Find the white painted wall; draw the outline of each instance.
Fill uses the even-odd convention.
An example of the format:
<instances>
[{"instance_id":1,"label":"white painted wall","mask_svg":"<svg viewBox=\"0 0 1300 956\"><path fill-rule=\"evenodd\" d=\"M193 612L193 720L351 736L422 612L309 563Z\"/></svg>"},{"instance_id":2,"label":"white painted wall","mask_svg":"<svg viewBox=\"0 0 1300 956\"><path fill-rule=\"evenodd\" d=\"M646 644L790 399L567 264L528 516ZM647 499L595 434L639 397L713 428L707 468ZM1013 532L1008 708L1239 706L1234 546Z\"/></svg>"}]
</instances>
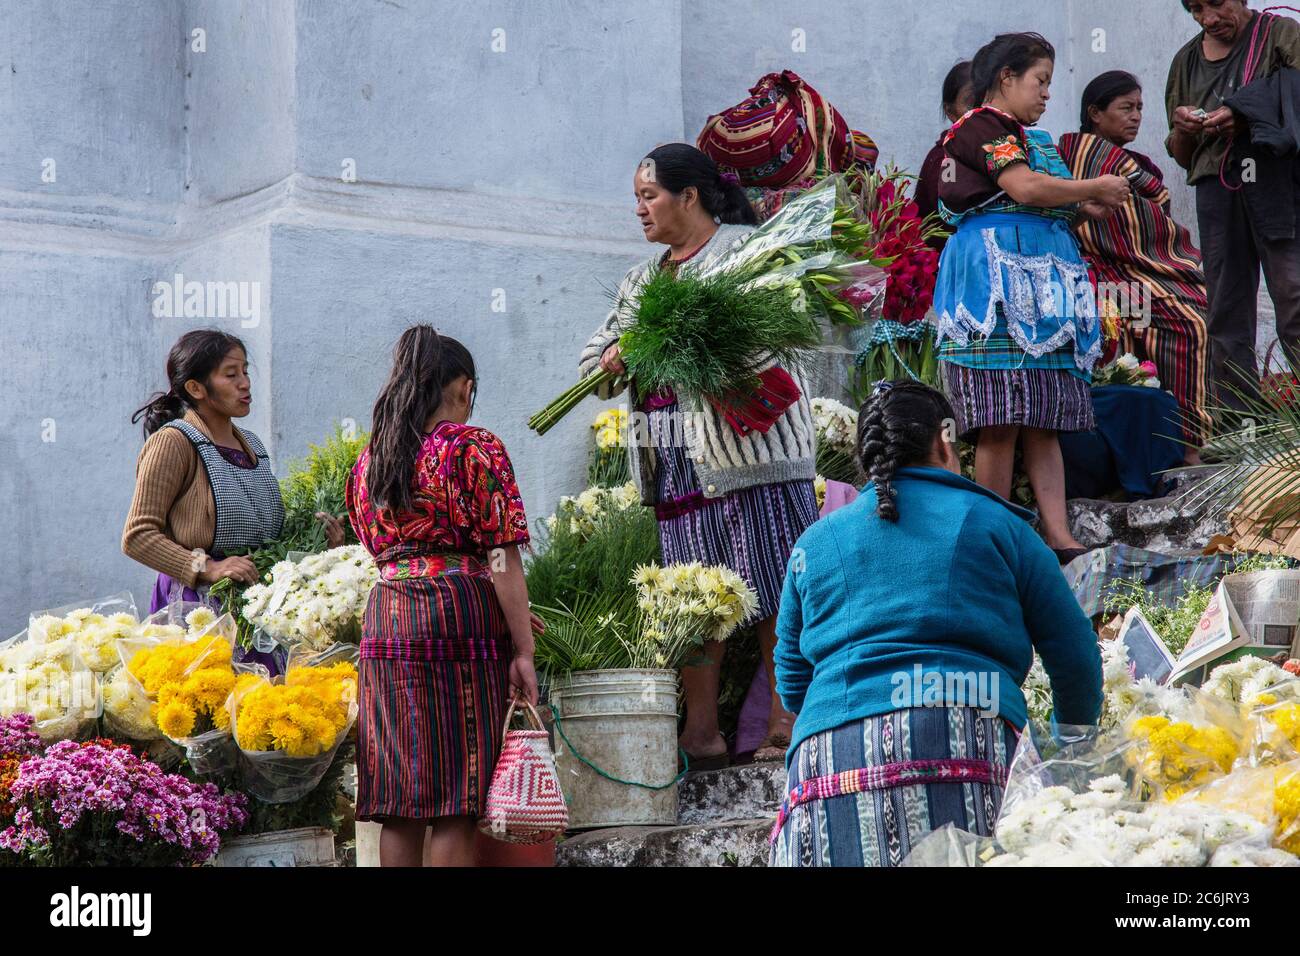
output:
<instances>
[{"instance_id":1,"label":"white painted wall","mask_svg":"<svg viewBox=\"0 0 1300 956\"><path fill-rule=\"evenodd\" d=\"M516 462L528 510L537 518L581 484L589 413L575 415L543 440L526 431L525 417L573 381L577 351L607 307L606 290L648 252L633 219L629 181L639 157L659 142L693 137L708 114L738 101L762 73L788 66L803 75L881 145L883 158L914 169L940 130L939 85L948 67L1000 30L1037 28L1061 49L1054 99L1043 125L1055 134L1073 128L1082 83L1105 68L1131 68L1147 81L1151 109L1140 146L1163 162L1161 100L1167 60L1195 28L1174 0L812 0L794 6L754 0L676 0L452 3L447 0L0 0L0 503L7 533L0 540L0 639L22 628L29 611L131 587L143 603L153 577L117 551L141 437L128 416L162 382L165 349L187 327L218 323L247 338L253 362L255 408L248 424L265 439L281 468L343 417L366 423L396 335L411 321L428 320L466 341L482 366L478 421L501 433ZM153 318L150 287L180 270L189 279L261 283L261 323ZM1107 30L1108 53L1091 52L1091 30ZM344 159L356 160L357 182L339 181ZM57 181L40 181L45 157L57 160ZM795 28L805 30L806 53L790 50ZM205 30L206 52L191 49L193 30ZM505 290L506 311L490 309L496 289ZM54 442L41 440L45 421L55 422ZM504 52L491 44L504 29Z\"/></svg>"}]
</instances>

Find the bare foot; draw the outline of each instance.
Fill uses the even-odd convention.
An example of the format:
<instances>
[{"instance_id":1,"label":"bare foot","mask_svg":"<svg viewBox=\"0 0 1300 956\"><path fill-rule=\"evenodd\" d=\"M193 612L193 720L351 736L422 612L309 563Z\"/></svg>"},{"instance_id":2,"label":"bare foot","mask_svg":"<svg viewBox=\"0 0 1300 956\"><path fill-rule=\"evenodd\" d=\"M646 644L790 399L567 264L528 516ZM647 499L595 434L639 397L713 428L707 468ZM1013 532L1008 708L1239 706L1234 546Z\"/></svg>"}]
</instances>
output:
<instances>
[{"instance_id":1,"label":"bare foot","mask_svg":"<svg viewBox=\"0 0 1300 956\"><path fill-rule=\"evenodd\" d=\"M691 758L705 758L719 756L728 752L727 744L720 732L711 739L705 738L700 740L690 739L679 737L679 747L687 753Z\"/></svg>"}]
</instances>

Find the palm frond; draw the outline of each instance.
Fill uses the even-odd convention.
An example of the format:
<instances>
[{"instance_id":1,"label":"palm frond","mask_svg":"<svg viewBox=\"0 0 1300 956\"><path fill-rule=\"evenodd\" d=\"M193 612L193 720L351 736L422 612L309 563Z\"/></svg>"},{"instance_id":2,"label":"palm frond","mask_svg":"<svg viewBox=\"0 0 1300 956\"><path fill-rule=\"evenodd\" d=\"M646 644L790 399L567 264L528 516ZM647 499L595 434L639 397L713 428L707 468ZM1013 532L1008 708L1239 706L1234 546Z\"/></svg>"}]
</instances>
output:
<instances>
[{"instance_id":1,"label":"palm frond","mask_svg":"<svg viewBox=\"0 0 1300 956\"><path fill-rule=\"evenodd\" d=\"M535 656L541 669L553 677L581 670L636 667L629 649L640 628L640 614L633 593L628 589L618 593L580 594L568 605L562 603L559 607L534 606L534 610L546 625L545 631L537 638Z\"/></svg>"},{"instance_id":2,"label":"palm frond","mask_svg":"<svg viewBox=\"0 0 1300 956\"><path fill-rule=\"evenodd\" d=\"M1185 514L1205 513L1217 517L1229 516L1249 532L1252 547L1277 538L1278 532L1294 533L1300 514L1300 405L1287 401L1268 400L1257 393L1229 384L1225 386L1237 399L1237 407L1218 407L1210 409L1218 427L1214 438L1203 447L1202 456L1213 463L1209 472L1176 498L1176 507ZM1235 373L1248 378L1239 368Z\"/></svg>"}]
</instances>

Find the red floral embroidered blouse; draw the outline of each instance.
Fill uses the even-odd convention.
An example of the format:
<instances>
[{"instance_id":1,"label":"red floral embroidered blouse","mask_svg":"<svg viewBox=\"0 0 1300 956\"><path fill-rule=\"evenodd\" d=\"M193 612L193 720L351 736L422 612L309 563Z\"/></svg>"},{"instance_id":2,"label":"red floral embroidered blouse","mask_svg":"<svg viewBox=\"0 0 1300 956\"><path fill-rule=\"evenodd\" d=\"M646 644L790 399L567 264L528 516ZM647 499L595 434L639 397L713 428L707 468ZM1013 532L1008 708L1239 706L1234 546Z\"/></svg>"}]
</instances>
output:
<instances>
[{"instance_id":1,"label":"red floral embroidered blouse","mask_svg":"<svg viewBox=\"0 0 1300 956\"><path fill-rule=\"evenodd\" d=\"M350 520L359 540L381 565L412 556L443 552L457 552L484 557L492 547L529 543L528 523L510 459L501 440L487 429L443 421L427 436L415 468L412 510L393 513L374 507L366 483L366 471L371 457L367 446L353 469L345 496Z\"/></svg>"}]
</instances>

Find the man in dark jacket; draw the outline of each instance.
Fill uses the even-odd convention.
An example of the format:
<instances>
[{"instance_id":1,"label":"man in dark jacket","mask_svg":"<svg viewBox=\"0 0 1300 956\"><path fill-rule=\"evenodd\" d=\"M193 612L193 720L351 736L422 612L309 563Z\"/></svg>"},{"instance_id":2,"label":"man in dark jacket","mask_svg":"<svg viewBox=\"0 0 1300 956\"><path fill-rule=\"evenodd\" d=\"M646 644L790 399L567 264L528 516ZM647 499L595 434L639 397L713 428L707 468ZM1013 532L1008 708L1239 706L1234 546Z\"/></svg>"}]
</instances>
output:
<instances>
[{"instance_id":1,"label":"man in dark jacket","mask_svg":"<svg viewBox=\"0 0 1300 956\"><path fill-rule=\"evenodd\" d=\"M1246 0L1181 0L1203 30L1173 57L1165 97L1171 132L1166 142L1170 155L1188 171L1188 183L1196 188L1197 214L1209 302L1208 329L1211 341L1211 371L1221 405L1241 407L1233 388L1252 395L1259 388L1256 358L1256 301L1261 267L1275 308L1278 337L1293 368L1300 370L1300 235L1297 231L1297 201L1300 197L1295 139L1288 148L1286 138L1300 136L1294 126L1297 107L1295 79L1278 75L1300 69L1300 22L1251 11Z\"/></svg>"}]
</instances>

